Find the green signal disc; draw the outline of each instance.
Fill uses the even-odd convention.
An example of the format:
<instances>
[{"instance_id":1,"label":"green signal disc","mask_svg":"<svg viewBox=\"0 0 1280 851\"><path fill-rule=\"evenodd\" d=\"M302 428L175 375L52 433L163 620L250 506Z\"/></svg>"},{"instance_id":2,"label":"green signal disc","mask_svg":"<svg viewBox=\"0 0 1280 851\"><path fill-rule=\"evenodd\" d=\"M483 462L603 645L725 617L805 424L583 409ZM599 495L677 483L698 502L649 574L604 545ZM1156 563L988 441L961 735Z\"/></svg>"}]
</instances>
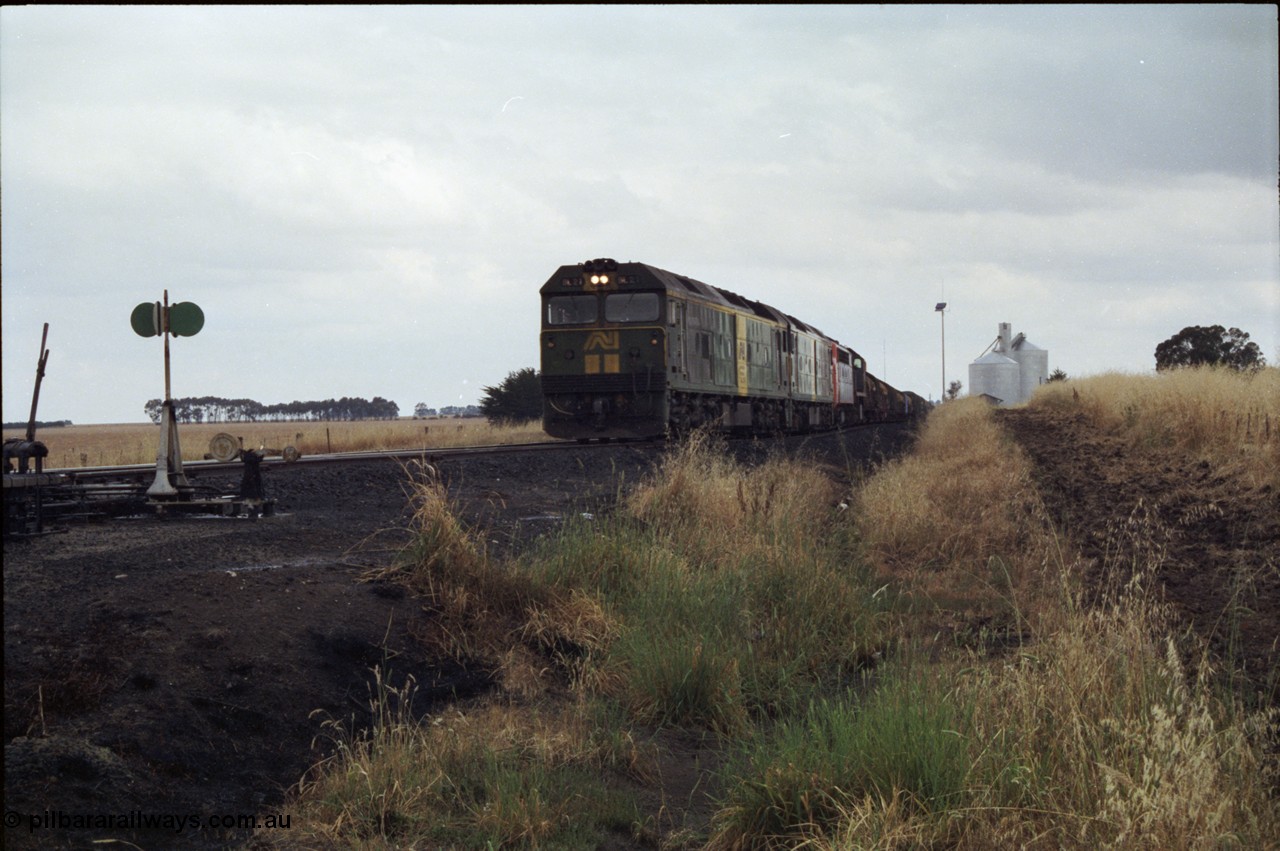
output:
<instances>
[{"instance_id":1,"label":"green signal disc","mask_svg":"<svg viewBox=\"0 0 1280 851\"><path fill-rule=\"evenodd\" d=\"M171 305L169 309L169 332L176 337L183 336L193 336L202 329L204 322L204 315L202 309L196 304L189 302L182 302Z\"/></svg>"},{"instance_id":2,"label":"green signal disc","mask_svg":"<svg viewBox=\"0 0 1280 851\"><path fill-rule=\"evenodd\" d=\"M133 311L130 318L132 329L139 335L145 337L157 336L161 333L159 325L160 304L156 302L139 304Z\"/></svg>"}]
</instances>

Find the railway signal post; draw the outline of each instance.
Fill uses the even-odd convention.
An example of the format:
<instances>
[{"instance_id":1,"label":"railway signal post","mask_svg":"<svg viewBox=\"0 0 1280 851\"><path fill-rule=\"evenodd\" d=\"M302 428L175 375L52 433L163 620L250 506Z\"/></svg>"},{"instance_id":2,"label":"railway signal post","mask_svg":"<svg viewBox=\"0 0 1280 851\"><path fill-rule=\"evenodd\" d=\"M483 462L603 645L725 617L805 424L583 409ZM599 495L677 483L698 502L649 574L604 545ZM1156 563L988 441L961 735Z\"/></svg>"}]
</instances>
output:
<instances>
[{"instance_id":1,"label":"railway signal post","mask_svg":"<svg viewBox=\"0 0 1280 851\"><path fill-rule=\"evenodd\" d=\"M157 467L155 479L146 494L153 499L174 499L190 492L191 487L183 470L177 427L171 395L169 336L194 336L204 325L204 313L195 303L185 302L169 305L167 288L162 302L138 304L131 316L131 325L137 334L144 337L162 336L164 341L164 362L165 394L162 406L160 443L157 455Z\"/></svg>"}]
</instances>

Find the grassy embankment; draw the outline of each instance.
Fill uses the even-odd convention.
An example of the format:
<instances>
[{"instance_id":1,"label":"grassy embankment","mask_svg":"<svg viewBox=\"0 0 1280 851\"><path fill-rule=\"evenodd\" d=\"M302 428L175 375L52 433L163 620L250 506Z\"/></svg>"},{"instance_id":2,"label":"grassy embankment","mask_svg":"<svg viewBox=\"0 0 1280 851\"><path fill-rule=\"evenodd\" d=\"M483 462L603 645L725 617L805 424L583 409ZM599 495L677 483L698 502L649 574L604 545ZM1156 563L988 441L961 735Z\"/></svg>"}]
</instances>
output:
<instances>
[{"instance_id":1,"label":"grassy embankment","mask_svg":"<svg viewBox=\"0 0 1280 851\"><path fill-rule=\"evenodd\" d=\"M269 448L279 450L291 444L304 455L357 451L430 449L543 441L548 439L537 422L508 427L492 426L483 418L427 420L378 420L343 422L233 422L178 425L183 461L202 460L214 435L225 432L240 440L247 449ZM76 425L38 430L37 437L50 450L45 462L46 469L155 463L160 433L159 426L148 424L121 424L117 425ZM23 430L5 430L4 438L23 436Z\"/></svg>"},{"instance_id":2,"label":"grassy embankment","mask_svg":"<svg viewBox=\"0 0 1280 851\"><path fill-rule=\"evenodd\" d=\"M1080 381L1047 384L1039 390L1033 402L1044 406L1079 408L1097 427L1126 437L1133 445L1167 447L1207 461L1253 485L1280 485L1280 367L1270 367L1247 375L1224 369L1181 369L1162 374L1141 376L1110 372Z\"/></svg>"},{"instance_id":3,"label":"grassy embankment","mask_svg":"<svg viewBox=\"0 0 1280 851\"><path fill-rule=\"evenodd\" d=\"M1183 668L1182 658L1201 651L1172 629L1146 580L1157 564L1133 564L1135 580L1097 607L1082 606L1071 554L1042 513L1023 454L1003 437L983 403L963 399L935 411L912 456L885 466L848 495L810 464L778 458L752 470L733 465L704 440L684 445L653 479L622 495L615 515L572 526L537 551L501 564L457 521L441 488L428 482L417 489L419 534L400 562L383 572L407 582L440 613L426 639L441 652L496 670L500 688L489 700L415 722L409 709L412 688L377 695L373 730L351 732L334 723L335 756L312 773L290 805L307 840L357 848L462 846L594 847L601 833L617 830L668 847L959 848L1254 848L1276 843L1280 824L1263 742L1275 719L1247 712L1235 695ZM1275 372L1254 378L1186 373L1148 393L1141 383L1105 377L1054 388L1032 404L1052 404L1073 390L1101 428L1120 429L1135 441L1172 440L1175 432L1143 425L1220 409L1196 397L1232 385L1248 405ZM665 755L649 734L660 727L700 730L716 737L727 756L716 779L712 822L672 831L626 792L655 782ZM1175 431L1207 435L1182 447L1259 476L1275 446L1242 434L1224 442L1196 420Z\"/></svg>"}]
</instances>

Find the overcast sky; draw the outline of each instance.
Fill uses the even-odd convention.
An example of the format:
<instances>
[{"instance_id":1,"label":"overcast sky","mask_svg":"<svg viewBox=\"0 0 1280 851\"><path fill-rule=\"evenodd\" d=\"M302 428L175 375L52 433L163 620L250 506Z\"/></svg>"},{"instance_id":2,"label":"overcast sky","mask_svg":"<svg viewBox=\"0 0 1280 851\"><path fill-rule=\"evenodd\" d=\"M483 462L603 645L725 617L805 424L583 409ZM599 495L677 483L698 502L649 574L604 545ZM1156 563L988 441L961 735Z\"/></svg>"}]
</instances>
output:
<instances>
[{"instance_id":1,"label":"overcast sky","mask_svg":"<svg viewBox=\"0 0 1280 851\"><path fill-rule=\"evenodd\" d=\"M0 158L4 421L27 419L43 322L51 324L39 418L80 423L145 421L144 402L164 395L162 343L133 333L129 313L142 301L193 301L206 313L202 332L172 342L172 395L250 398L266 404L347 396L392 398L408 416L416 405L471 404L514 369L538 366L539 287L560 265L600 257L648 263L772 304L856 348L893 385L935 398L942 388L939 301L946 301L946 378L968 383L968 369L1007 320L1070 375L1153 369L1155 346L1188 325L1237 326L1251 334L1270 363L1280 362L1280 215L1277 204L1277 14L1275 5L1073 6L0 7Z\"/></svg>"}]
</instances>

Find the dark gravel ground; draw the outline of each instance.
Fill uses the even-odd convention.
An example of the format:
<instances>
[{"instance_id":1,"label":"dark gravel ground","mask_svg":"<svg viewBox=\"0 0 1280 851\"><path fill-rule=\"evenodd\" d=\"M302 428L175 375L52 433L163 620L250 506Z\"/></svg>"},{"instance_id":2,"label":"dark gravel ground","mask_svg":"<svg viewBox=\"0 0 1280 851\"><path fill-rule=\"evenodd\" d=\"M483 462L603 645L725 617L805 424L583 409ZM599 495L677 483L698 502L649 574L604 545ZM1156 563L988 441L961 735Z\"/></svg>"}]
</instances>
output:
<instances>
[{"instance_id":1,"label":"dark gravel ground","mask_svg":"<svg viewBox=\"0 0 1280 851\"><path fill-rule=\"evenodd\" d=\"M122 840L144 849L210 849L241 845L249 831L224 825L229 820L280 815L287 789L324 755L323 720L367 718L373 667L382 665L393 687L411 674L419 685L417 708L427 712L489 688L489 674L427 656L411 638L415 620L430 616L397 586L361 580L362 573L386 563L408 538L408 495L414 467L380 461L324 466L301 464L269 468L263 473L267 496L278 501L275 515L263 518L135 517L67 527L51 535L4 543L6 848L82 848L102 839ZM517 550L571 513L606 511L620 491L652 470L665 448L657 444L630 444L434 461L461 518L481 529L496 551ZM904 426L885 426L780 443L735 441L729 449L747 461L780 451L810 455L840 476L900 450L910 438Z\"/></svg>"}]
</instances>

